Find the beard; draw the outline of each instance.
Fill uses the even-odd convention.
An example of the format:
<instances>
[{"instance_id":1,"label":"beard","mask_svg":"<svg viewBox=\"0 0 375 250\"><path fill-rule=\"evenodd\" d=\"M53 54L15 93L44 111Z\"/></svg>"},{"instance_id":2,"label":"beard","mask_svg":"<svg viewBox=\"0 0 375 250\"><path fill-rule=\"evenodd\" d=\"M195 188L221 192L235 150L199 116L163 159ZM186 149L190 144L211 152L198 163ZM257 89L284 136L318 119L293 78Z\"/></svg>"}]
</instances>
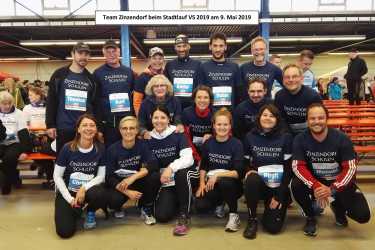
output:
<instances>
[{"instance_id":1,"label":"beard","mask_svg":"<svg viewBox=\"0 0 375 250\"><path fill-rule=\"evenodd\" d=\"M219 53L221 54L217 53L212 53L212 57L217 60L220 60L224 58L224 53Z\"/></svg>"}]
</instances>

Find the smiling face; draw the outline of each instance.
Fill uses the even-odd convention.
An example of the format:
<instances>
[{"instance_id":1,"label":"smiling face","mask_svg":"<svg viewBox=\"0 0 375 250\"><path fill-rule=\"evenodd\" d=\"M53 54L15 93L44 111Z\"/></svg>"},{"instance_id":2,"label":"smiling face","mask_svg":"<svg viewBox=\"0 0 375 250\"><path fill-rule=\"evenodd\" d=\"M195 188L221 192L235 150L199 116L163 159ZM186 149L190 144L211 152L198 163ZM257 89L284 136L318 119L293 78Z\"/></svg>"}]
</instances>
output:
<instances>
[{"instance_id":1,"label":"smiling face","mask_svg":"<svg viewBox=\"0 0 375 250\"><path fill-rule=\"evenodd\" d=\"M323 133L328 129L327 126L327 116L323 108L321 107L312 107L314 108L310 108L307 115L307 120L308 126L312 134L314 134L319 135Z\"/></svg>"},{"instance_id":2,"label":"smiling face","mask_svg":"<svg viewBox=\"0 0 375 250\"><path fill-rule=\"evenodd\" d=\"M203 90L198 90L196 94L194 102L195 102L196 108L197 106L200 110L204 110L209 106L210 102L210 97L208 92Z\"/></svg>"},{"instance_id":3,"label":"smiling face","mask_svg":"<svg viewBox=\"0 0 375 250\"><path fill-rule=\"evenodd\" d=\"M225 51L227 50L227 46L225 41L221 39L214 39L210 45L209 46L209 50L211 51L212 55L215 60L223 60L225 56Z\"/></svg>"},{"instance_id":4,"label":"smiling face","mask_svg":"<svg viewBox=\"0 0 375 250\"><path fill-rule=\"evenodd\" d=\"M36 103L40 101L41 100L41 96L37 94L33 91L29 90L28 95L29 99L31 103Z\"/></svg>"},{"instance_id":5,"label":"smiling face","mask_svg":"<svg viewBox=\"0 0 375 250\"><path fill-rule=\"evenodd\" d=\"M163 68L164 62L164 56L163 56L159 54L154 54L156 55L151 56L149 60L150 65L152 69L157 70L161 70Z\"/></svg>"},{"instance_id":6,"label":"smiling face","mask_svg":"<svg viewBox=\"0 0 375 250\"><path fill-rule=\"evenodd\" d=\"M175 44L175 48L174 46L177 56L180 58L184 58L188 56L189 54L190 49L190 45L187 43L180 43L176 45Z\"/></svg>"},{"instance_id":7,"label":"smiling face","mask_svg":"<svg viewBox=\"0 0 375 250\"><path fill-rule=\"evenodd\" d=\"M272 113L272 112L267 109L265 109L262 113L260 117L260 124L263 130L267 132L272 130L276 125L277 123L277 119Z\"/></svg>"},{"instance_id":8,"label":"smiling face","mask_svg":"<svg viewBox=\"0 0 375 250\"><path fill-rule=\"evenodd\" d=\"M267 46L266 45L263 41L256 41L251 47L251 52L254 58L254 62L260 64L264 62L265 60L265 55Z\"/></svg>"},{"instance_id":9,"label":"smiling face","mask_svg":"<svg viewBox=\"0 0 375 250\"><path fill-rule=\"evenodd\" d=\"M122 137L122 140L126 142L134 142L138 133L137 122L134 120L128 120L120 124L120 133Z\"/></svg>"},{"instance_id":10,"label":"smiling face","mask_svg":"<svg viewBox=\"0 0 375 250\"><path fill-rule=\"evenodd\" d=\"M213 122L213 127L215 131L217 137L221 137L221 138L229 136L229 134L231 130L231 124L230 120L227 116L221 115L220 115L216 117L214 123Z\"/></svg>"},{"instance_id":11,"label":"smiling face","mask_svg":"<svg viewBox=\"0 0 375 250\"><path fill-rule=\"evenodd\" d=\"M290 93L295 94L300 90L303 83L303 76L300 72L298 68L294 67L290 67L284 72L283 76L283 80L284 86Z\"/></svg>"},{"instance_id":12,"label":"smiling face","mask_svg":"<svg viewBox=\"0 0 375 250\"><path fill-rule=\"evenodd\" d=\"M169 119L167 115L163 112L159 110L157 110L153 113L152 118L152 123L155 130L159 133L163 132L168 126L169 124Z\"/></svg>"},{"instance_id":13,"label":"smiling face","mask_svg":"<svg viewBox=\"0 0 375 250\"><path fill-rule=\"evenodd\" d=\"M80 138L82 139L89 140L93 140L97 133L97 128L96 123L92 120L88 118L83 118L79 125L77 133L80 134Z\"/></svg>"},{"instance_id":14,"label":"smiling face","mask_svg":"<svg viewBox=\"0 0 375 250\"><path fill-rule=\"evenodd\" d=\"M159 82L154 85L153 84L152 91L152 92L157 99L161 99L165 97L167 94L167 90L168 88L166 84L160 81Z\"/></svg>"},{"instance_id":15,"label":"smiling face","mask_svg":"<svg viewBox=\"0 0 375 250\"><path fill-rule=\"evenodd\" d=\"M254 82L252 83L251 83L248 90L248 94L250 99L253 103L258 103L263 100L267 92L267 91L264 87L263 83L259 82Z\"/></svg>"},{"instance_id":16,"label":"smiling face","mask_svg":"<svg viewBox=\"0 0 375 250\"><path fill-rule=\"evenodd\" d=\"M102 51L105 58L107 64L110 65L119 65L120 61L120 50L119 48L111 47L106 47L108 48L103 48L103 50Z\"/></svg>"}]
</instances>

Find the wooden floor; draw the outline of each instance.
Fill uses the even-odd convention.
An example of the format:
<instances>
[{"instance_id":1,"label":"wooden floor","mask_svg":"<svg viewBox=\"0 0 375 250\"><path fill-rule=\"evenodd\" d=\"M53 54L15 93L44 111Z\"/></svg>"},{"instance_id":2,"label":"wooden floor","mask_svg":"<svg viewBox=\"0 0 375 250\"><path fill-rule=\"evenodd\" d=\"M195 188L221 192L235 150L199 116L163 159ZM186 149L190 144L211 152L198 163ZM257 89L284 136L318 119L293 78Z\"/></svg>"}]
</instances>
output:
<instances>
[{"instance_id":1,"label":"wooden floor","mask_svg":"<svg viewBox=\"0 0 375 250\"><path fill-rule=\"evenodd\" d=\"M349 227L345 229L340 229L335 226L333 217L329 208L319 219L318 237L312 238L304 236L301 230L304 222L296 205L289 210L285 228L280 235L270 235L259 229L258 236L255 240L247 240L242 237L242 232L245 226L246 216L244 204L240 200L241 224L241 231L234 233L227 233L223 230L227 219L216 219L210 215L204 216L193 216L192 223L192 228L188 236L180 237L175 237L171 234L174 222L167 224L159 224L152 226L146 226L139 217L138 212L130 208L125 219L120 220L112 219L105 221L102 214L98 214L98 227L90 231L79 230L75 236L68 240L62 240L58 238L54 231L53 214L54 210L53 206L54 192L42 190L35 184L13 192L9 197L0 196L0 250L18 249L27 250L39 249L70 250L76 249L81 250L87 249L94 250L113 250L117 249L126 250L132 249L136 250L149 249L157 250L182 249L196 250L243 249L253 249L260 250L265 249L332 250L336 249L347 250L375 249L375 223L373 217L369 224L361 225L349 220ZM359 185L365 193L374 215L375 197L375 184L363 184Z\"/></svg>"}]
</instances>

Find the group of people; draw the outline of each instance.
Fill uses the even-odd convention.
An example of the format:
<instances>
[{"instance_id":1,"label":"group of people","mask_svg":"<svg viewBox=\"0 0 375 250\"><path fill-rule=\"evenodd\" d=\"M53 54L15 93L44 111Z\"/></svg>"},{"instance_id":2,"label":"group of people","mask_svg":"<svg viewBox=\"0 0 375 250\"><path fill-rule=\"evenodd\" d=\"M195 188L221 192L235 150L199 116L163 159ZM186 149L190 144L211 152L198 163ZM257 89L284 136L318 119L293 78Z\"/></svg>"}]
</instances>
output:
<instances>
[{"instance_id":1,"label":"group of people","mask_svg":"<svg viewBox=\"0 0 375 250\"><path fill-rule=\"evenodd\" d=\"M303 229L306 235L316 236L316 216L313 203L324 209L331 202L337 225L347 226L347 216L360 223L366 223L370 218L369 207L363 195L355 183L356 163L352 142L341 132L327 127L328 114L315 87L311 75L295 64L287 65L283 70L268 62L265 56L267 44L262 37L256 37L251 43L251 50L255 60L239 66L224 59L227 46L225 34L216 33L211 36L209 46L213 59L203 63L189 58L190 45L187 35L178 35L174 41L177 58L167 63L164 69L164 52L156 47L150 50L150 66L137 78L131 70L119 62L120 49L114 41L108 40L102 48L107 62L96 70L93 75L85 68L90 54L90 47L82 42L74 46L72 52L73 64L56 70L50 79L46 109L46 123L48 136L57 140L57 158L53 176L57 191L55 202L55 223L57 235L64 238L72 237L76 230L76 223L83 211L86 212L84 227L89 229L96 226L95 210L110 208L116 218L124 218L123 205L129 200L136 200L146 225L171 221L177 214L177 222L173 230L174 236L186 235L189 230L192 205L200 213L213 212L219 218L225 217L225 205L229 210L228 220L225 226L227 232L239 231L238 199L244 194L248 210L248 222L243 234L244 238L255 239L257 231L257 206L260 200L264 200L265 206L261 222L267 231L274 234L281 231L291 199L289 184L296 202L301 206L306 217L306 223ZM280 88L272 101L271 92L275 80L279 83ZM0 97L0 109L3 104Z\"/></svg>"}]
</instances>

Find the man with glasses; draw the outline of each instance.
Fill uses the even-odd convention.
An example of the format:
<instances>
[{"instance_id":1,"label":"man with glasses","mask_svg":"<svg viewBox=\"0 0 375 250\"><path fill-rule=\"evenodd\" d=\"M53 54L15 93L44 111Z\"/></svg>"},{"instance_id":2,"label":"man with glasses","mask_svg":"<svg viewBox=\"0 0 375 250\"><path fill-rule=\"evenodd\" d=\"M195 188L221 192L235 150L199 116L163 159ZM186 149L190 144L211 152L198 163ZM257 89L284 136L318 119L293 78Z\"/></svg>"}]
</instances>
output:
<instances>
[{"instance_id":1,"label":"man with glasses","mask_svg":"<svg viewBox=\"0 0 375 250\"><path fill-rule=\"evenodd\" d=\"M281 112L284 119L287 123L292 134L295 135L303 131L307 128L306 115L306 110L309 105L313 103L318 103L322 101L318 93L307 86L303 85L303 73L301 68L294 64L288 64L283 70L283 82L284 88L277 93L275 99L275 104Z\"/></svg>"}]
</instances>

